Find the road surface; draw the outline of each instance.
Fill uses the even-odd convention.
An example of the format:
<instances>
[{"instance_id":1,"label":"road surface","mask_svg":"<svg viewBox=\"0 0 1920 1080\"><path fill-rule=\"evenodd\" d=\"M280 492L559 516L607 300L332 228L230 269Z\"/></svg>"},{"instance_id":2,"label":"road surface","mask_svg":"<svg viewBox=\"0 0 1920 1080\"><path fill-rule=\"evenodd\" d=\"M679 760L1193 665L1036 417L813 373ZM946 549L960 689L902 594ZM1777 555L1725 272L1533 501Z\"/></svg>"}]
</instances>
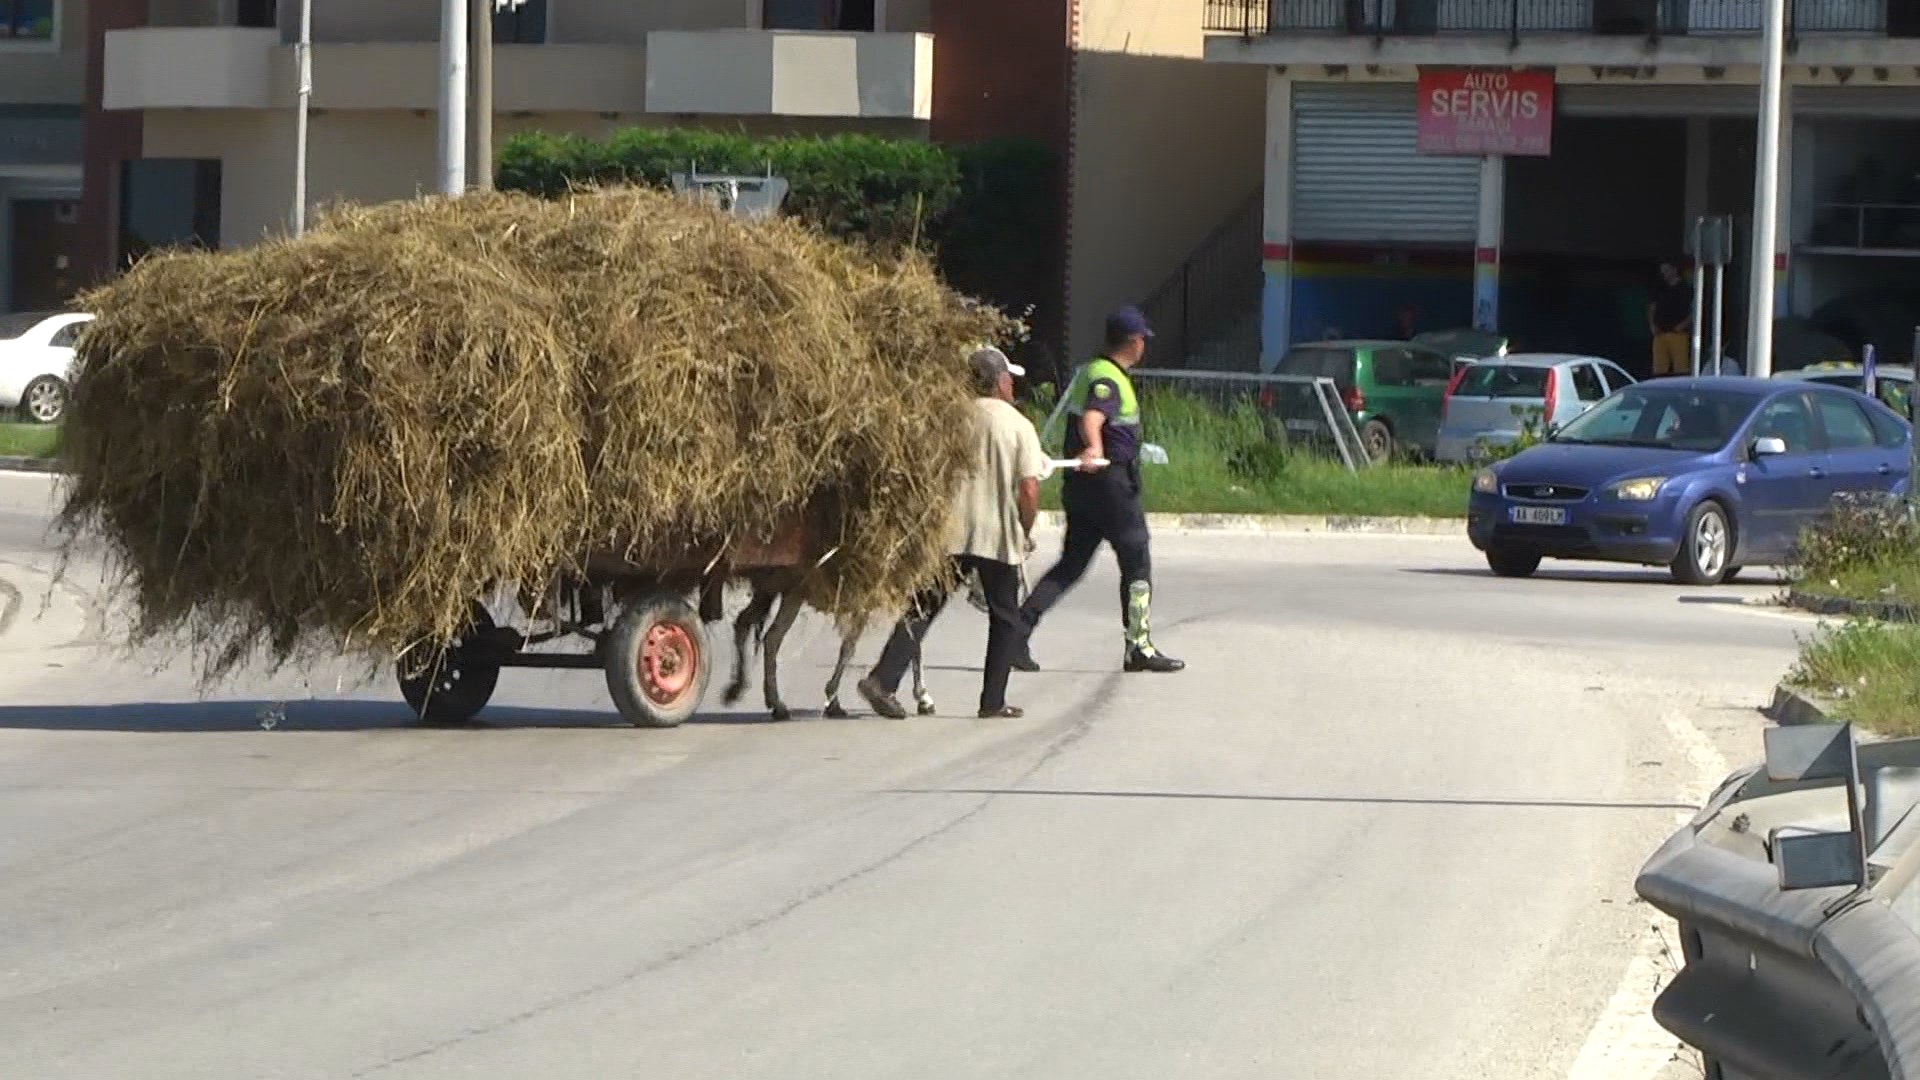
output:
<instances>
[{"instance_id":1,"label":"road surface","mask_svg":"<svg viewBox=\"0 0 1920 1080\"><path fill-rule=\"evenodd\" d=\"M1633 872L1731 758L1759 756L1757 707L1788 663L1800 622L1733 604L1774 585L1689 591L1637 570L1554 568L1533 582L1494 580L1460 538L1163 536L1156 540L1156 637L1192 667L1179 677L1123 676L1111 560L1059 609L1034 642L1046 672L1014 678L1024 721L974 721L982 617L956 604L928 644L929 679L946 715L902 722L817 718L833 633L815 618L795 630L786 694L803 716L785 725L722 709L672 732L620 728L593 673L510 674L479 726L454 731L415 728L388 683L349 664L234 679L203 699L178 657L101 653L78 591L63 586L46 606L45 480L0 477L0 573L27 593L0 657L0 1076L190 1078L710 1077L845 1080L932 1078L1651 1078L1673 1048L1643 1023L1658 918L1631 896Z\"/></svg>"}]
</instances>

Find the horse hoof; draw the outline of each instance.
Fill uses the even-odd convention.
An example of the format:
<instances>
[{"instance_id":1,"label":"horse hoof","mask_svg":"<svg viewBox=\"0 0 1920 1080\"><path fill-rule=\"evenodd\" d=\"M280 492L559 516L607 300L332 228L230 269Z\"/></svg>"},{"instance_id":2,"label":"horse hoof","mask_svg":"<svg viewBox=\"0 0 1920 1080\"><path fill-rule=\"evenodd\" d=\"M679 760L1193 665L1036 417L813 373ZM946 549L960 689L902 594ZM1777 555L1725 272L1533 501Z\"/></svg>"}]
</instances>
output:
<instances>
[{"instance_id":1,"label":"horse hoof","mask_svg":"<svg viewBox=\"0 0 1920 1080\"><path fill-rule=\"evenodd\" d=\"M823 711L823 716L830 719L847 719L851 716L837 700L828 704Z\"/></svg>"},{"instance_id":2,"label":"horse hoof","mask_svg":"<svg viewBox=\"0 0 1920 1080\"><path fill-rule=\"evenodd\" d=\"M785 721L791 719L791 712L784 704L770 708L770 712L771 718L775 721Z\"/></svg>"},{"instance_id":3,"label":"horse hoof","mask_svg":"<svg viewBox=\"0 0 1920 1080\"><path fill-rule=\"evenodd\" d=\"M936 705L931 701L923 701L918 703L917 709L918 714L922 716L933 716L936 712Z\"/></svg>"}]
</instances>

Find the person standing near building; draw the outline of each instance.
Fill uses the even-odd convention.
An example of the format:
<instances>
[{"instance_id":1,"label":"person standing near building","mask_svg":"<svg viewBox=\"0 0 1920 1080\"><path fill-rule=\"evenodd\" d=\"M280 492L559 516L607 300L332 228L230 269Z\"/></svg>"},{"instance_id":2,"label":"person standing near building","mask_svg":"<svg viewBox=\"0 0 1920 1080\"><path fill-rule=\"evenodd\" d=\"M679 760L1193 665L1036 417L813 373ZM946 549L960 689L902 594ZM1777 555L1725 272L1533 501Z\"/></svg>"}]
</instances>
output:
<instances>
[{"instance_id":1,"label":"person standing near building","mask_svg":"<svg viewBox=\"0 0 1920 1080\"><path fill-rule=\"evenodd\" d=\"M1158 651L1150 639L1150 544L1141 495L1139 403L1128 372L1142 363L1152 331L1140 310L1128 306L1107 317L1104 354L1081 368L1064 394L1068 416L1065 451L1079 460L1079 468L1064 479L1062 498L1067 525L1061 558L1034 588L1019 612L1029 637L1047 611L1082 578L1101 543L1112 545L1120 568L1121 610L1125 644L1123 666L1126 672L1178 672L1186 664ZM1040 670L1024 640L1016 666L1025 671Z\"/></svg>"},{"instance_id":2,"label":"person standing near building","mask_svg":"<svg viewBox=\"0 0 1920 1080\"><path fill-rule=\"evenodd\" d=\"M1648 313L1649 328L1652 335L1652 373L1654 377L1691 374L1691 341L1693 310L1693 291L1673 262L1662 262Z\"/></svg>"},{"instance_id":3,"label":"person standing near building","mask_svg":"<svg viewBox=\"0 0 1920 1080\"><path fill-rule=\"evenodd\" d=\"M976 393L971 471L956 497L949 548L954 576L976 575L987 603L989 626L979 714L980 718L1021 717L1023 711L1006 703L1005 694L1024 630L1019 617L1021 568L1032 549L1031 535L1038 513L1040 479L1047 469L1047 458L1032 423L1013 405L1013 377L1026 374L997 348L984 347L968 357ZM950 590L943 582L920 592L893 631L876 665L856 688L877 714L900 720L908 715L895 694L930 625L948 601Z\"/></svg>"}]
</instances>

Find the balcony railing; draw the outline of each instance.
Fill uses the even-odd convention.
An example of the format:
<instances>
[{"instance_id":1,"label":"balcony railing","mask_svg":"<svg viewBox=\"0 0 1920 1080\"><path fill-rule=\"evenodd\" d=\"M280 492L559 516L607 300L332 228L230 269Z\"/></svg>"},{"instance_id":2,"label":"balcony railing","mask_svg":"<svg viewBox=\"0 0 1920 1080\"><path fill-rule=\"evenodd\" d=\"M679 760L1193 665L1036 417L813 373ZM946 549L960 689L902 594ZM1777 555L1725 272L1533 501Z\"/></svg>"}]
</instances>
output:
<instances>
[{"instance_id":1,"label":"balcony railing","mask_svg":"<svg viewBox=\"0 0 1920 1080\"><path fill-rule=\"evenodd\" d=\"M1320 31L1361 36L1426 36L1444 34L1505 34L1516 39L1525 34L1558 32L1657 37L1676 35L1754 34L1761 32L1765 0L1205 0L1205 30L1253 35ZM1787 0L1790 33L1886 34L1888 0Z\"/></svg>"}]
</instances>

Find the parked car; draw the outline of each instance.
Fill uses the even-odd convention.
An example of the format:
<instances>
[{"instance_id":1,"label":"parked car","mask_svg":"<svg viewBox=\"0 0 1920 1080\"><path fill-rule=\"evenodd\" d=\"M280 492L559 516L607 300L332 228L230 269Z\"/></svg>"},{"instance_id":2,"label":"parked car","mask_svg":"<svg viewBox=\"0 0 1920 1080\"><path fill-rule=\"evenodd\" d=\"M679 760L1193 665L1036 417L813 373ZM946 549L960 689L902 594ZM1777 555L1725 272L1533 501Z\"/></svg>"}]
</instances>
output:
<instances>
[{"instance_id":1,"label":"parked car","mask_svg":"<svg viewBox=\"0 0 1920 1080\"><path fill-rule=\"evenodd\" d=\"M1864 366L1855 362L1822 362L1799 370L1776 372L1774 378L1811 382L1864 392L1865 381ZM1909 416L1909 403L1914 377L1914 368L1902 365L1876 365L1876 396L1902 417Z\"/></svg>"},{"instance_id":2,"label":"parked car","mask_svg":"<svg viewBox=\"0 0 1920 1080\"><path fill-rule=\"evenodd\" d=\"M1567 423L1614 392L1636 381L1616 364L1600 358L1565 354L1515 354L1481 361L1459 371L1444 396L1443 417L1434 456L1443 462L1464 462L1485 459L1489 448L1510 445L1519 440L1529 419L1547 430Z\"/></svg>"},{"instance_id":3,"label":"parked car","mask_svg":"<svg viewBox=\"0 0 1920 1080\"><path fill-rule=\"evenodd\" d=\"M27 420L45 424L56 423L65 416L74 350L81 328L94 317L83 313L28 312L0 316L0 409L17 410Z\"/></svg>"},{"instance_id":4,"label":"parked car","mask_svg":"<svg viewBox=\"0 0 1920 1080\"><path fill-rule=\"evenodd\" d=\"M1803 529L1820 518L1837 495L1856 493L1904 494L1908 486L1910 427L1881 402L1845 389L1792 381L1726 377L1652 380L1619 391L1562 428L1548 441L1476 473L1472 482L1467 532L1496 575L1525 578L1546 558L1666 565L1681 583L1710 586L1730 578L1744 565L1777 564L1789 557Z\"/></svg>"},{"instance_id":5,"label":"parked car","mask_svg":"<svg viewBox=\"0 0 1920 1080\"><path fill-rule=\"evenodd\" d=\"M1442 401L1454 372L1466 362L1406 341L1358 340L1307 343L1293 347L1276 366L1276 374L1331 378L1369 456L1374 461L1388 460L1400 449L1431 456L1438 433ZM1291 436L1314 437L1325 434L1325 420L1318 402L1308 392L1291 389L1262 400L1280 413Z\"/></svg>"},{"instance_id":6,"label":"parked car","mask_svg":"<svg viewBox=\"0 0 1920 1080\"><path fill-rule=\"evenodd\" d=\"M1430 331L1416 334L1409 339L1409 344L1447 355L1455 360L1474 360L1507 356L1510 349L1510 339L1496 331L1463 328L1443 331Z\"/></svg>"}]
</instances>

